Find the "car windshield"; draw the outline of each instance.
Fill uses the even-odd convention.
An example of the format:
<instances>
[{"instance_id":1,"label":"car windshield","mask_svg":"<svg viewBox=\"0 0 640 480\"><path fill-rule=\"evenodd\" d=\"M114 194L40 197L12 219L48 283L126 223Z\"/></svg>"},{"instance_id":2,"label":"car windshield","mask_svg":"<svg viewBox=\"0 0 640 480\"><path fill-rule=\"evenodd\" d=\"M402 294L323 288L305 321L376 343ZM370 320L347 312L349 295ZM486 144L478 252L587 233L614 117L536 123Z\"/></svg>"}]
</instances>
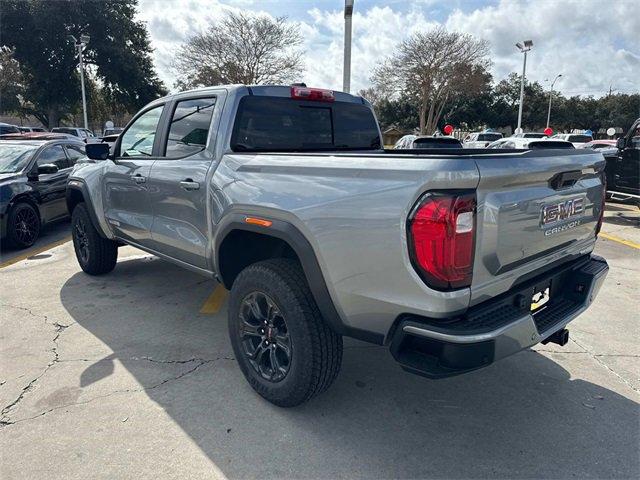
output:
<instances>
[{"instance_id":1,"label":"car windshield","mask_svg":"<svg viewBox=\"0 0 640 480\"><path fill-rule=\"evenodd\" d=\"M498 133L484 133L478 135L478 141L485 141L492 142L502 138L502 134Z\"/></svg>"},{"instance_id":2,"label":"car windshield","mask_svg":"<svg viewBox=\"0 0 640 480\"><path fill-rule=\"evenodd\" d=\"M568 141L574 143L585 143L589 142L593 140L591 136L585 135L571 135L568 137Z\"/></svg>"},{"instance_id":3,"label":"car windshield","mask_svg":"<svg viewBox=\"0 0 640 480\"><path fill-rule=\"evenodd\" d=\"M78 133L76 129L70 128L56 127L51 130L52 132L57 133L63 133L78 136Z\"/></svg>"},{"instance_id":4,"label":"car windshield","mask_svg":"<svg viewBox=\"0 0 640 480\"><path fill-rule=\"evenodd\" d=\"M461 143L457 139L447 138L419 138L413 141L413 147L417 149L434 148L461 148Z\"/></svg>"},{"instance_id":5,"label":"car windshield","mask_svg":"<svg viewBox=\"0 0 640 480\"><path fill-rule=\"evenodd\" d=\"M0 144L0 173L14 173L23 170L31 158L32 154L36 151L38 147L34 145L8 144Z\"/></svg>"}]
</instances>

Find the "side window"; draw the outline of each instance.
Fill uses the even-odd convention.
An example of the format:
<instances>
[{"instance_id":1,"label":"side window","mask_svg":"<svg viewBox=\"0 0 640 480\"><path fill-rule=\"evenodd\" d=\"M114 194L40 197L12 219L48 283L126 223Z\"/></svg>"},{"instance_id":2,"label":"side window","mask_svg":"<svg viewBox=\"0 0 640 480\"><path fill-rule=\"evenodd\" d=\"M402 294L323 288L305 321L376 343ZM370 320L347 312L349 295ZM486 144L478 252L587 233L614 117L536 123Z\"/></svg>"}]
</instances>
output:
<instances>
[{"instance_id":1,"label":"side window","mask_svg":"<svg viewBox=\"0 0 640 480\"><path fill-rule=\"evenodd\" d=\"M506 149L512 149L516 148L515 143L513 142L508 141L508 142L503 143L501 148Z\"/></svg>"},{"instance_id":2,"label":"side window","mask_svg":"<svg viewBox=\"0 0 640 480\"><path fill-rule=\"evenodd\" d=\"M206 145L209 129L216 99L210 98L191 99L178 102L172 116L166 148L165 156L169 158L178 158L194 154L204 149Z\"/></svg>"},{"instance_id":3,"label":"side window","mask_svg":"<svg viewBox=\"0 0 640 480\"><path fill-rule=\"evenodd\" d=\"M86 157L86 155L84 147L80 145L66 145L66 149L69 160L71 166L75 165L78 160Z\"/></svg>"},{"instance_id":4,"label":"side window","mask_svg":"<svg viewBox=\"0 0 640 480\"><path fill-rule=\"evenodd\" d=\"M122 140L120 146L120 157L143 156L151 156L153 151L153 146L159 121L164 105L161 105L146 112L136 119L134 123L122 134Z\"/></svg>"},{"instance_id":5,"label":"side window","mask_svg":"<svg viewBox=\"0 0 640 480\"><path fill-rule=\"evenodd\" d=\"M68 167L67 158L63 149L61 145L56 145L47 148L41 152L37 160L37 165L39 166L47 164L53 164L57 166L60 170Z\"/></svg>"}]
</instances>

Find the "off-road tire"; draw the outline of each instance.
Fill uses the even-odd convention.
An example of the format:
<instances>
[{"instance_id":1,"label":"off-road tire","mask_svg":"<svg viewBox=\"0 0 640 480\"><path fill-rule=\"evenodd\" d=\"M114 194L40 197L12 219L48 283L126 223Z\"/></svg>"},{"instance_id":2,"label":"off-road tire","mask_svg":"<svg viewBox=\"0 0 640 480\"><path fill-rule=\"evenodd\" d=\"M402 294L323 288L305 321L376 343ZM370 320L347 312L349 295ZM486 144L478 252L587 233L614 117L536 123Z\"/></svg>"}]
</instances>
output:
<instances>
[{"instance_id":1,"label":"off-road tire","mask_svg":"<svg viewBox=\"0 0 640 480\"><path fill-rule=\"evenodd\" d=\"M303 403L326 390L335 380L341 365L343 348L342 337L334 332L327 324L322 317L309 288L301 266L293 259L278 258L259 262L246 267L235 280L231 289L228 311L228 324L230 337L237 361L246 379L256 392L270 402L281 407L292 407ZM246 298L256 292L267 295L276 305L286 323L286 329L290 338L291 354L288 371L284 377L278 381L271 381L264 379L251 363L243 346L241 333L243 326L243 321L240 316L241 306Z\"/></svg>"},{"instance_id":2,"label":"off-road tire","mask_svg":"<svg viewBox=\"0 0 640 480\"><path fill-rule=\"evenodd\" d=\"M39 237L41 224L39 215L37 209L33 207L30 203L20 202L15 205L10 209L7 220L7 237L8 243L12 246L20 249L27 248L33 245Z\"/></svg>"},{"instance_id":3,"label":"off-road tire","mask_svg":"<svg viewBox=\"0 0 640 480\"><path fill-rule=\"evenodd\" d=\"M77 260L83 271L91 275L99 275L107 273L113 270L117 261L118 248L116 243L108 239L101 237L92 222L85 204L81 202L73 209L71 225L73 242Z\"/></svg>"}]
</instances>

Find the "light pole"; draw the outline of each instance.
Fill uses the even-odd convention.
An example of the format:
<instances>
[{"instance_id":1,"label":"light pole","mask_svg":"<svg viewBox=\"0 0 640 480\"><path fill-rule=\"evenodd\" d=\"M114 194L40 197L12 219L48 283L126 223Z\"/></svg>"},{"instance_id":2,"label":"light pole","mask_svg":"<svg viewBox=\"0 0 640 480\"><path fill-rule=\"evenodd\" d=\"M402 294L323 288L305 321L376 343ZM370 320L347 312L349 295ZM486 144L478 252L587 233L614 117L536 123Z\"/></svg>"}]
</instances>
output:
<instances>
[{"instance_id":1,"label":"light pole","mask_svg":"<svg viewBox=\"0 0 640 480\"><path fill-rule=\"evenodd\" d=\"M562 74L558 74L555 78L551 84L549 95L549 101L548 114L547 119L546 128L549 128L550 120L551 104L552 102L553 88L557 80L561 77L562 77Z\"/></svg>"},{"instance_id":2,"label":"light pole","mask_svg":"<svg viewBox=\"0 0 640 480\"><path fill-rule=\"evenodd\" d=\"M343 92L350 93L350 80L351 58L352 14L353 12L354 0L345 0L344 19L345 17L344 47L343 83Z\"/></svg>"},{"instance_id":3,"label":"light pole","mask_svg":"<svg viewBox=\"0 0 640 480\"><path fill-rule=\"evenodd\" d=\"M516 133L521 133L522 131L521 127L523 107L524 91L524 86L526 71L526 64L527 54L531 49L533 45L532 40L525 40L522 45L520 42L515 44L518 49L524 54L523 67L523 71L521 80L520 99L518 118L518 122L517 126Z\"/></svg>"},{"instance_id":4,"label":"light pole","mask_svg":"<svg viewBox=\"0 0 640 480\"><path fill-rule=\"evenodd\" d=\"M81 87L83 108L84 126L85 129L88 129L88 125L87 108L85 86L84 79L84 75L83 52L86 46L90 40L90 36L83 33L78 41L73 35L68 35L74 42L77 53L79 60L79 65L81 81Z\"/></svg>"}]
</instances>

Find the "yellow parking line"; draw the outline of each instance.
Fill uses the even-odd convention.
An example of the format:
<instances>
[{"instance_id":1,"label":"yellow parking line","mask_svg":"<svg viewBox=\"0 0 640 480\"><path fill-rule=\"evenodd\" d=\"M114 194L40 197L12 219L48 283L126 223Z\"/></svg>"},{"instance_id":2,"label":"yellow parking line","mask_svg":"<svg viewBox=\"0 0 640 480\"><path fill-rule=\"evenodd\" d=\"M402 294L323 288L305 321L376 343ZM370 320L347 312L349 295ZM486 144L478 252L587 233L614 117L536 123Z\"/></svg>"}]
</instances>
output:
<instances>
[{"instance_id":1,"label":"yellow parking line","mask_svg":"<svg viewBox=\"0 0 640 480\"><path fill-rule=\"evenodd\" d=\"M202 314L214 314L218 312L226 299L228 295L228 291L220 284L218 284L212 293L201 307L200 312Z\"/></svg>"},{"instance_id":2,"label":"yellow parking line","mask_svg":"<svg viewBox=\"0 0 640 480\"><path fill-rule=\"evenodd\" d=\"M599 234L600 237L622 244L636 249L640 249L640 244L627 240L623 239L601 232Z\"/></svg>"},{"instance_id":3,"label":"yellow parking line","mask_svg":"<svg viewBox=\"0 0 640 480\"><path fill-rule=\"evenodd\" d=\"M37 255L51 249L66 243L72 239L70 235L62 239L32 250L30 250L18 256L4 262L0 263L0 269L14 264L24 260L32 256Z\"/></svg>"}]
</instances>

